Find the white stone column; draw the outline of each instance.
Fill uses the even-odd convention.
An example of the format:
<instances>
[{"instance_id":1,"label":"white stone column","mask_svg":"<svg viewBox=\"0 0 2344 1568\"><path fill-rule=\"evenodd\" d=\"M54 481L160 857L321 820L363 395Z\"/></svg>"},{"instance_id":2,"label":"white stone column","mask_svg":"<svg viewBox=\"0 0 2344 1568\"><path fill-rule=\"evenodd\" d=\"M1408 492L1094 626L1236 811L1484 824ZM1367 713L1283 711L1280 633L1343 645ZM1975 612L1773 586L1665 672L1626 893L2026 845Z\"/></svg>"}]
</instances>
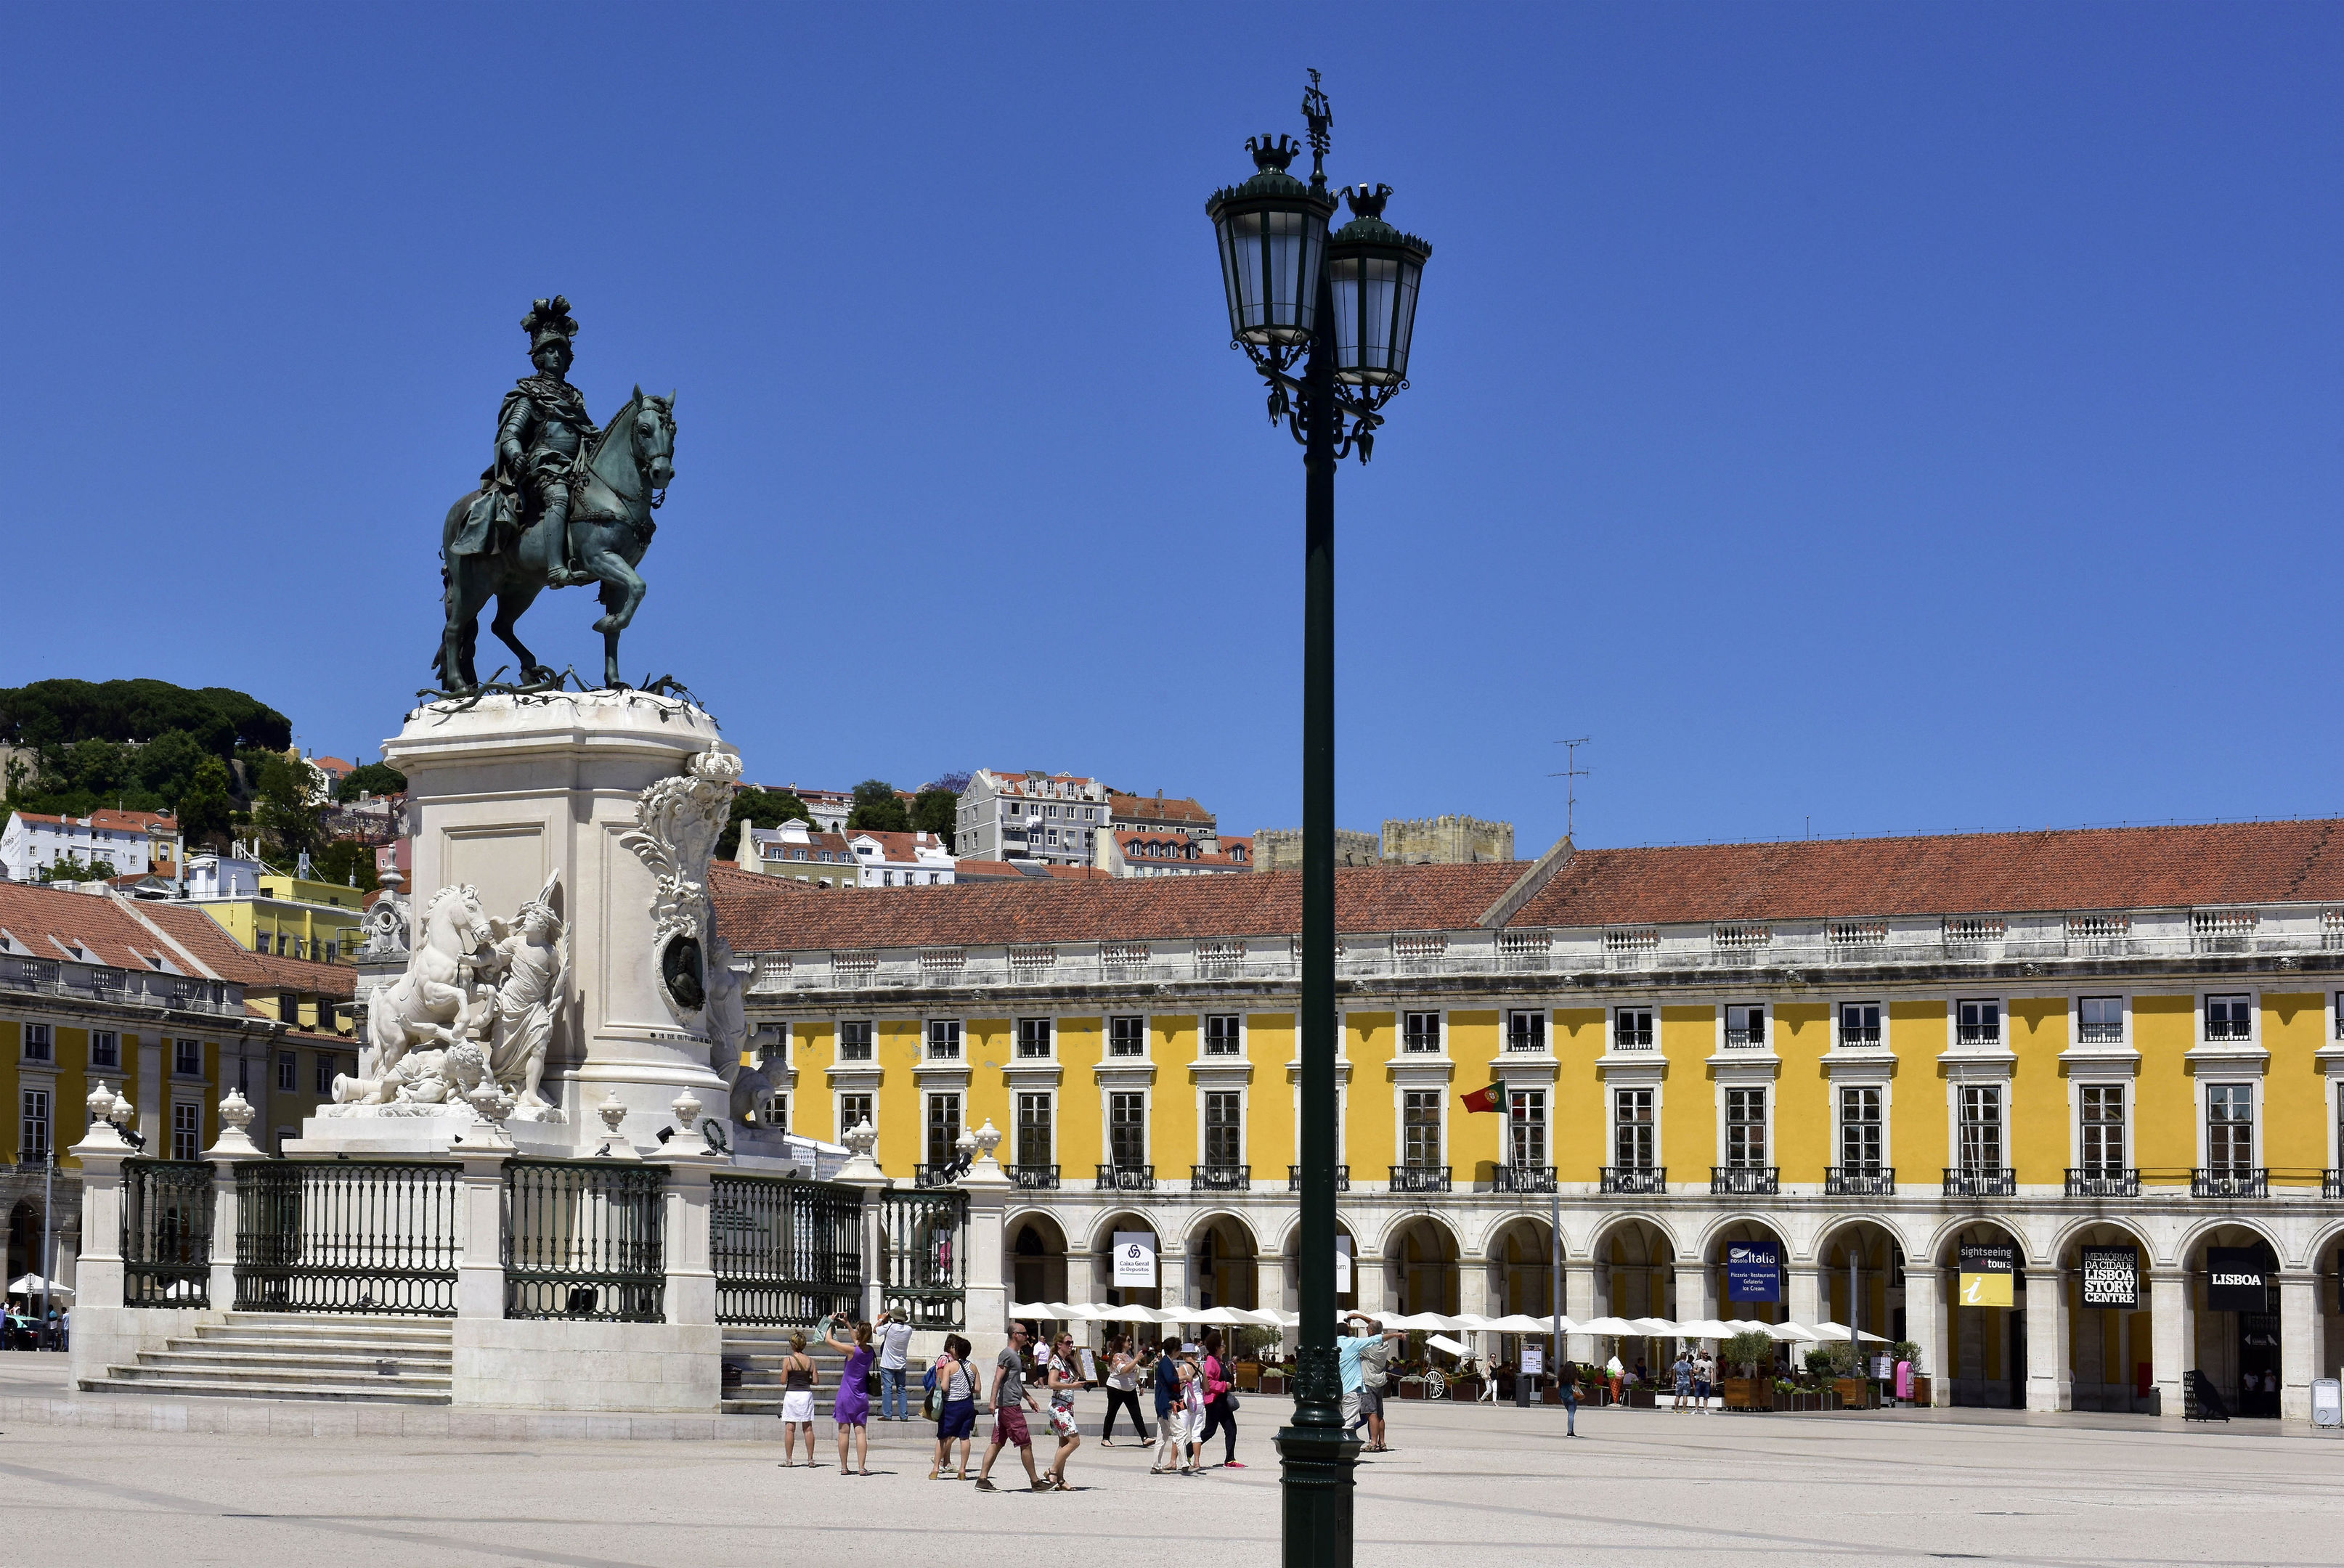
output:
<instances>
[{"instance_id":1,"label":"white stone column","mask_svg":"<svg viewBox=\"0 0 2344 1568\"><path fill-rule=\"evenodd\" d=\"M262 1157L263 1151L250 1141L248 1131L256 1112L240 1093L232 1088L219 1104L221 1133L205 1157L214 1163L214 1209L210 1246L209 1301L212 1311L232 1312L237 1292L235 1277L238 1221L237 1172L242 1161Z\"/></svg>"},{"instance_id":2,"label":"white stone column","mask_svg":"<svg viewBox=\"0 0 2344 1568\"><path fill-rule=\"evenodd\" d=\"M1359 1256L1354 1260L1359 1311L1371 1314L1391 1309L1385 1261L1380 1254Z\"/></svg>"},{"instance_id":3,"label":"white stone column","mask_svg":"<svg viewBox=\"0 0 2344 1568\"><path fill-rule=\"evenodd\" d=\"M1071 1305L1080 1305L1095 1301L1096 1254L1089 1251L1070 1249L1066 1255L1066 1301ZM1069 1331L1076 1335L1077 1345L1096 1350L1102 1348L1102 1324L1096 1320L1081 1319L1068 1324Z\"/></svg>"},{"instance_id":4,"label":"white stone column","mask_svg":"<svg viewBox=\"0 0 2344 1568\"><path fill-rule=\"evenodd\" d=\"M1602 1315L1606 1310L1599 1294L1599 1271L1592 1261L1579 1261L1565 1260L1565 1299L1562 1304L1563 1313L1583 1322ZM1593 1360L1600 1342L1595 1336L1575 1333L1566 1336L1564 1353L1572 1362L1585 1363Z\"/></svg>"},{"instance_id":5,"label":"white stone column","mask_svg":"<svg viewBox=\"0 0 2344 1568\"><path fill-rule=\"evenodd\" d=\"M1675 1321L1682 1322L1710 1319L1716 1315L1711 1298L1713 1284L1710 1270L1705 1264L1681 1262L1675 1265ZM1714 1346L1714 1339L1703 1342Z\"/></svg>"},{"instance_id":6,"label":"white stone column","mask_svg":"<svg viewBox=\"0 0 2344 1568\"><path fill-rule=\"evenodd\" d=\"M1904 1276L1908 1338L1919 1346L1922 1372L1930 1378L1932 1405L1950 1404L1951 1381L1945 1329L1945 1311L1939 1297L1939 1271L1933 1266L1907 1267Z\"/></svg>"},{"instance_id":7,"label":"white stone column","mask_svg":"<svg viewBox=\"0 0 2344 1568\"><path fill-rule=\"evenodd\" d=\"M80 1227L84 1247L78 1261L68 1369L76 1384L84 1378L104 1378L110 1362L135 1359L137 1331L123 1303L124 1262L119 1250L121 1223L121 1165L134 1151L106 1118L114 1102L109 1086L101 1081L88 1097L93 1121L86 1137L66 1152L77 1159L81 1168Z\"/></svg>"},{"instance_id":8,"label":"white stone column","mask_svg":"<svg viewBox=\"0 0 2344 1568\"><path fill-rule=\"evenodd\" d=\"M2183 1412L2185 1374L2195 1362L2188 1333L2191 1314L2187 1303L2188 1275L2180 1269L2152 1269L2150 1273L2152 1376L2161 1414L2178 1417Z\"/></svg>"},{"instance_id":9,"label":"white stone column","mask_svg":"<svg viewBox=\"0 0 2344 1568\"><path fill-rule=\"evenodd\" d=\"M840 1141L851 1150L850 1156L837 1172L834 1180L861 1190L861 1241L864 1278L863 1302L860 1316L866 1321L875 1321L881 1309L885 1264L883 1249L879 1196L892 1183L871 1154L876 1141L875 1128L867 1121L843 1132Z\"/></svg>"},{"instance_id":10,"label":"white stone column","mask_svg":"<svg viewBox=\"0 0 2344 1568\"><path fill-rule=\"evenodd\" d=\"M1820 1280L1821 1271L1817 1263L1793 1261L1787 1264L1789 1320L1813 1328L1822 1320Z\"/></svg>"},{"instance_id":11,"label":"white stone column","mask_svg":"<svg viewBox=\"0 0 2344 1568\"><path fill-rule=\"evenodd\" d=\"M457 1271L456 1306L458 1318L501 1321L505 1318L506 1292L503 1263L504 1165L514 1151L483 1142L460 1143L452 1150L462 1171L461 1226Z\"/></svg>"},{"instance_id":12,"label":"white stone column","mask_svg":"<svg viewBox=\"0 0 2344 1568\"><path fill-rule=\"evenodd\" d=\"M1195 1309L1188 1292L1189 1261L1185 1250L1177 1246L1167 1247L1159 1234L1157 1262L1159 1280L1159 1305L1166 1310L1187 1311Z\"/></svg>"},{"instance_id":13,"label":"white stone column","mask_svg":"<svg viewBox=\"0 0 2344 1568\"><path fill-rule=\"evenodd\" d=\"M2308 1422L2310 1411L2309 1385L2315 1375L2316 1338L2319 1332L2319 1275L2309 1271L2282 1271L2278 1277L2280 1302L2280 1415L2283 1420Z\"/></svg>"},{"instance_id":14,"label":"white stone column","mask_svg":"<svg viewBox=\"0 0 2344 1568\"><path fill-rule=\"evenodd\" d=\"M964 1335L969 1340L979 1367L989 1366L1007 1342L1009 1289L1004 1233L1006 1205L1015 1191L994 1154L1002 1136L988 1120L975 1134L976 1157L958 1185L969 1199L964 1239ZM1070 1268L1069 1292L1075 1289Z\"/></svg>"},{"instance_id":15,"label":"white stone column","mask_svg":"<svg viewBox=\"0 0 2344 1568\"><path fill-rule=\"evenodd\" d=\"M2056 1412L2072 1408L2072 1369L2069 1352L2069 1312L2065 1271L2054 1267L2026 1267L2026 1336L2027 1384L2025 1395L2028 1411Z\"/></svg>"},{"instance_id":16,"label":"white stone column","mask_svg":"<svg viewBox=\"0 0 2344 1568\"><path fill-rule=\"evenodd\" d=\"M1491 1290L1491 1262L1487 1257L1460 1254L1459 1264L1459 1312L1486 1316L1493 1315L1489 1311ZM1464 1342L1472 1347L1476 1356L1486 1357L1489 1353L1489 1334L1477 1331L1464 1335Z\"/></svg>"},{"instance_id":17,"label":"white stone column","mask_svg":"<svg viewBox=\"0 0 2344 1568\"><path fill-rule=\"evenodd\" d=\"M716 1280L713 1272L711 1225L713 1173L730 1163L729 1158L699 1151L669 1156L664 1198L665 1319L671 1324L714 1325L717 1320ZM680 1143L692 1131L689 1128L671 1142ZM871 1321L876 1313L866 1313L864 1321Z\"/></svg>"},{"instance_id":18,"label":"white stone column","mask_svg":"<svg viewBox=\"0 0 2344 1568\"><path fill-rule=\"evenodd\" d=\"M1290 1311L1287 1300L1287 1261L1281 1256L1264 1254L1256 1258L1256 1293L1258 1309L1281 1312ZM1281 1329L1280 1347L1283 1353L1291 1353L1298 1344L1298 1328Z\"/></svg>"}]
</instances>

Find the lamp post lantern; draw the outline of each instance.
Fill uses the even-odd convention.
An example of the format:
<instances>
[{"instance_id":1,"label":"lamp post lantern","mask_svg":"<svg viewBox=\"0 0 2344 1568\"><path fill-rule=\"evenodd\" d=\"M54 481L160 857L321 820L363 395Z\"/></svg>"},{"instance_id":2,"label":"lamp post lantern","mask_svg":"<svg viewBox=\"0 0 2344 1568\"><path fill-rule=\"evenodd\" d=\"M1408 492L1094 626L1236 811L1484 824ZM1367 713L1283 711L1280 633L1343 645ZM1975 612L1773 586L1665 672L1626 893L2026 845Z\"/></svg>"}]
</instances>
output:
<instances>
[{"instance_id":1,"label":"lamp post lantern","mask_svg":"<svg viewBox=\"0 0 2344 1568\"><path fill-rule=\"evenodd\" d=\"M1284 423L1303 448L1306 480L1302 937L1299 1100L1298 1352L1293 1419L1276 1437L1281 1458L1282 1562L1286 1568L1330 1568L1353 1562L1354 1470L1359 1445L1342 1425L1340 1377L1334 1341L1337 1153L1334 821L1334 479L1337 462L1350 452L1368 461L1383 406L1404 387L1419 282L1430 246L1382 222L1389 186L1349 192L1353 220L1329 235L1337 205L1324 176L1332 116L1314 69L1302 106L1314 164L1308 183L1287 171L1301 149L1284 135L1249 139L1256 175L1213 196L1206 209L1216 228L1234 347L1244 348L1268 383L1269 419Z\"/></svg>"}]
</instances>

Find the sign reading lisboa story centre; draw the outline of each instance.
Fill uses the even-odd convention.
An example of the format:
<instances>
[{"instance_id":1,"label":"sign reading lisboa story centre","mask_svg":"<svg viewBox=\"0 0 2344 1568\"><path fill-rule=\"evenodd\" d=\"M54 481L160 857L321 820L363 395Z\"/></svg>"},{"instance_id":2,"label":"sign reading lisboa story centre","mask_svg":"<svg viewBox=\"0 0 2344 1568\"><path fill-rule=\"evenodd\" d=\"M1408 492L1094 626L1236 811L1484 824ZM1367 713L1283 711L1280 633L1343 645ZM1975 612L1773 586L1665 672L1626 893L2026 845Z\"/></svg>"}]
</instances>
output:
<instances>
[{"instance_id":1,"label":"sign reading lisboa story centre","mask_svg":"<svg viewBox=\"0 0 2344 1568\"><path fill-rule=\"evenodd\" d=\"M1157 1286L1157 1239L1154 1233L1118 1231L1113 1237L1113 1284L1118 1288L1133 1287L1147 1288Z\"/></svg>"},{"instance_id":2,"label":"sign reading lisboa story centre","mask_svg":"<svg viewBox=\"0 0 2344 1568\"><path fill-rule=\"evenodd\" d=\"M2081 1303L2084 1307L2133 1310L2139 1307L2139 1254L2135 1248L2086 1246L2081 1249Z\"/></svg>"},{"instance_id":3,"label":"sign reading lisboa story centre","mask_svg":"<svg viewBox=\"0 0 2344 1568\"><path fill-rule=\"evenodd\" d=\"M2012 1307L2015 1300L2016 1247L2006 1243L1965 1243L1961 1244L1958 1251L1958 1303L1965 1307Z\"/></svg>"},{"instance_id":4,"label":"sign reading lisboa story centre","mask_svg":"<svg viewBox=\"0 0 2344 1568\"><path fill-rule=\"evenodd\" d=\"M1779 1247L1773 1241L1729 1241L1726 1255L1728 1300L1742 1302L1778 1302L1782 1299Z\"/></svg>"}]
</instances>

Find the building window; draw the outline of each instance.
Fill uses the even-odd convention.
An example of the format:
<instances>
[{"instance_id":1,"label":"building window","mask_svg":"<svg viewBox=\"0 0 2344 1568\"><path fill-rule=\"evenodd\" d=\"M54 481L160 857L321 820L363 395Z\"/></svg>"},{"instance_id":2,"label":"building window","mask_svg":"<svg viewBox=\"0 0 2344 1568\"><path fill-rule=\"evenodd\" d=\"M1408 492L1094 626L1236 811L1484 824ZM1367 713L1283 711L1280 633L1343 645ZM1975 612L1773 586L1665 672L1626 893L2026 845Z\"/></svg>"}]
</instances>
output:
<instances>
[{"instance_id":1,"label":"building window","mask_svg":"<svg viewBox=\"0 0 2344 1568\"><path fill-rule=\"evenodd\" d=\"M2081 997L2079 1003L2078 1042L2088 1044L2121 1044L2124 1039L2123 1020L2123 998L2117 996Z\"/></svg>"},{"instance_id":2,"label":"building window","mask_svg":"<svg viewBox=\"0 0 2344 1568\"><path fill-rule=\"evenodd\" d=\"M1052 1020L1046 1018L1026 1018L1017 1020L1017 1038L1016 1055L1022 1059L1047 1059L1051 1054Z\"/></svg>"},{"instance_id":3,"label":"building window","mask_svg":"<svg viewBox=\"0 0 2344 1568\"><path fill-rule=\"evenodd\" d=\"M171 1158L176 1161L192 1161L200 1158L200 1108L192 1104L180 1103L173 1107Z\"/></svg>"},{"instance_id":4,"label":"building window","mask_svg":"<svg viewBox=\"0 0 2344 1568\"><path fill-rule=\"evenodd\" d=\"M120 1064L120 1048L118 1032L107 1030L93 1030L90 1035L90 1065L94 1068L119 1069Z\"/></svg>"},{"instance_id":5,"label":"building window","mask_svg":"<svg viewBox=\"0 0 2344 1568\"><path fill-rule=\"evenodd\" d=\"M54 1049L51 1025L44 1023L25 1023L23 1027L24 1060L30 1061L52 1061Z\"/></svg>"},{"instance_id":6,"label":"building window","mask_svg":"<svg viewBox=\"0 0 2344 1568\"><path fill-rule=\"evenodd\" d=\"M1883 1042L1881 1006L1878 1002L1844 1002L1840 1007L1840 1043L1843 1047L1878 1046Z\"/></svg>"},{"instance_id":7,"label":"building window","mask_svg":"<svg viewBox=\"0 0 2344 1568\"><path fill-rule=\"evenodd\" d=\"M1403 1091L1402 1121L1403 1143L1403 1164L1411 1169L1434 1168L1440 1164L1440 1123L1442 1093L1439 1091L1410 1090Z\"/></svg>"},{"instance_id":8,"label":"building window","mask_svg":"<svg viewBox=\"0 0 2344 1568\"><path fill-rule=\"evenodd\" d=\"M956 1141L962 1130L961 1096L956 1092L940 1092L927 1096L926 1141L927 1161L932 1166L940 1167L950 1164L957 1159Z\"/></svg>"},{"instance_id":9,"label":"building window","mask_svg":"<svg viewBox=\"0 0 2344 1568\"><path fill-rule=\"evenodd\" d=\"M1021 1167L1044 1167L1051 1164L1054 1149L1054 1099L1048 1092L1021 1092L1017 1101L1015 1161Z\"/></svg>"},{"instance_id":10,"label":"building window","mask_svg":"<svg viewBox=\"0 0 2344 1568\"><path fill-rule=\"evenodd\" d=\"M278 1052L278 1060L277 1085L278 1091L292 1092L298 1089L298 1057L293 1051Z\"/></svg>"},{"instance_id":11,"label":"building window","mask_svg":"<svg viewBox=\"0 0 2344 1568\"><path fill-rule=\"evenodd\" d=\"M1146 1020L1142 1016L1113 1017L1109 1021L1109 1053L1111 1057L1127 1058L1143 1057L1146 1053Z\"/></svg>"},{"instance_id":12,"label":"building window","mask_svg":"<svg viewBox=\"0 0 2344 1568\"><path fill-rule=\"evenodd\" d=\"M1615 1012L1614 1047L1618 1050L1651 1050L1654 1045L1653 1010L1648 1008L1620 1008Z\"/></svg>"},{"instance_id":13,"label":"building window","mask_svg":"<svg viewBox=\"0 0 2344 1568\"><path fill-rule=\"evenodd\" d=\"M1622 1088L1613 1091L1613 1151L1615 1167L1624 1171L1651 1171L1655 1165L1654 1091L1650 1088Z\"/></svg>"},{"instance_id":14,"label":"building window","mask_svg":"<svg viewBox=\"0 0 2344 1568\"><path fill-rule=\"evenodd\" d=\"M931 1019L926 1025L927 1055L933 1060L959 1060L962 1054L962 1022L955 1019Z\"/></svg>"},{"instance_id":15,"label":"building window","mask_svg":"<svg viewBox=\"0 0 2344 1568\"><path fill-rule=\"evenodd\" d=\"M870 1061L873 1058L874 1024L870 1020L844 1020L840 1023L838 1058L841 1061Z\"/></svg>"},{"instance_id":16,"label":"building window","mask_svg":"<svg viewBox=\"0 0 2344 1568\"><path fill-rule=\"evenodd\" d=\"M2125 1086L2118 1084L2093 1084L2079 1086L2079 1156L2082 1174L2089 1178L2120 1177L2126 1169L2125 1130Z\"/></svg>"},{"instance_id":17,"label":"building window","mask_svg":"<svg viewBox=\"0 0 2344 1568\"><path fill-rule=\"evenodd\" d=\"M1146 1099L1143 1091L1116 1091L1108 1096L1110 1162L1116 1169L1138 1169L1147 1165Z\"/></svg>"},{"instance_id":18,"label":"building window","mask_svg":"<svg viewBox=\"0 0 2344 1568\"><path fill-rule=\"evenodd\" d=\"M1730 1170L1763 1169L1767 1162L1766 1091L1763 1087L1737 1087L1725 1090L1726 1147L1724 1161Z\"/></svg>"},{"instance_id":19,"label":"building window","mask_svg":"<svg viewBox=\"0 0 2344 1568\"><path fill-rule=\"evenodd\" d=\"M1964 1044L1998 1043L2001 1039L1999 1003L1995 1000L1962 1000L1957 1005L1957 1042Z\"/></svg>"},{"instance_id":20,"label":"building window","mask_svg":"<svg viewBox=\"0 0 2344 1568\"><path fill-rule=\"evenodd\" d=\"M789 1097L787 1093L776 1091L768 1095L757 1107L757 1121L761 1129L778 1133L786 1133L789 1126Z\"/></svg>"},{"instance_id":21,"label":"building window","mask_svg":"<svg viewBox=\"0 0 2344 1568\"><path fill-rule=\"evenodd\" d=\"M316 1093L321 1097L330 1097L333 1091L333 1083L337 1069L337 1060L332 1055L320 1053L315 1059L315 1079Z\"/></svg>"},{"instance_id":22,"label":"building window","mask_svg":"<svg viewBox=\"0 0 2344 1568\"><path fill-rule=\"evenodd\" d=\"M2252 998L2248 995L2208 996L2206 1002L2206 1038L2209 1040L2247 1040L2252 1038Z\"/></svg>"},{"instance_id":23,"label":"building window","mask_svg":"<svg viewBox=\"0 0 2344 1568\"><path fill-rule=\"evenodd\" d=\"M1547 1166L1546 1091L1535 1089L1510 1090L1508 1096L1508 1156L1515 1169L1542 1169Z\"/></svg>"},{"instance_id":24,"label":"building window","mask_svg":"<svg viewBox=\"0 0 2344 1568\"><path fill-rule=\"evenodd\" d=\"M1848 1086L1839 1090L1840 1141L1840 1166L1844 1176L1878 1177L1884 1171L1883 1090L1875 1086Z\"/></svg>"},{"instance_id":25,"label":"building window","mask_svg":"<svg viewBox=\"0 0 2344 1568\"><path fill-rule=\"evenodd\" d=\"M201 1077L203 1070L202 1045L199 1040L180 1038L174 1042L174 1073L178 1076Z\"/></svg>"},{"instance_id":26,"label":"building window","mask_svg":"<svg viewBox=\"0 0 2344 1568\"><path fill-rule=\"evenodd\" d=\"M1210 1056L1236 1056L1241 1054L1241 1015L1212 1015L1206 1018L1205 1054Z\"/></svg>"},{"instance_id":27,"label":"building window","mask_svg":"<svg viewBox=\"0 0 2344 1568\"><path fill-rule=\"evenodd\" d=\"M1204 1163L1216 1170L1230 1170L1241 1163L1242 1094L1236 1091L1213 1091L1205 1094Z\"/></svg>"},{"instance_id":28,"label":"building window","mask_svg":"<svg viewBox=\"0 0 2344 1568\"><path fill-rule=\"evenodd\" d=\"M867 1092L840 1094L838 1102L839 1108L838 1131L842 1142L845 1133L866 1123L875 1126L874 1095Z\"/></svg>"},{"instance_id":29,"label":"building window","mask_svg":"<svg viewBox=\"0 0 2344 1568\"><path fill-rule=\"evenodd\" d=\"M19 1152L20 1161L44 1164L48 1161L52 1145L51 1126L51 1097L48 1090L23 1090Z\"/></svg>"},{"instance_id":30,"label":"building window","mask_svg":"<svg viewBox=\"0 0 2344 1568\"><path fill-rule=\"evenodd\" d=\"M1962 1085L1958 1092L1959 1169L1965 1176L1998 1176L2003 1169L2003 1092L2001 1085Z\"/></svg>"},{"instance_id":31,"label":"building window","mask_svg":"<svg viewBox=\"0 0 2344 1568\"><path fill-rule=\"evenodd\" d=\"M1533 1010L1510 1010L1507 1016L1506 1050L1510 1051L1534 1052L1544 1051L1546 1043L1546 1018L1543 1011Z\"/></svg>"},{"instance_id":32,"label":"building window","mask_svg":"<svg viewBox=\"0 0 2344 1568\"><path fill-rule=\"evenodd\" d=\"M2209 1171L2216 1174L2243 1174L2251 1171L2253 1162L2253 1086L2248 1083L2208 1085L2207 1091L2207 1161Z\"/></svg>"},{"instance_id":33,"label":"building window","mask_svg":"<svg viewBox=\"0 0 2344 1568\"><path fill-rule=\"evenodd\" d=\"M1403 1015L1403 1051L1410 1053L1437 1053L1440 1048L1440 1014L1437 1011L1410 1011Z\"/></svg>"},{"instance_id":34,"label":"building window","mask_svg":"<svg viewBox=\"0 0 2344 1568\"><path fill-rule=\"evenodd\" d=\"M1762 1049L1765 1043L1765 1010L1763 1004L1729 1005L1726 1010L1724 1043L1728 1048Z\"/></svg>"}]
</instances>

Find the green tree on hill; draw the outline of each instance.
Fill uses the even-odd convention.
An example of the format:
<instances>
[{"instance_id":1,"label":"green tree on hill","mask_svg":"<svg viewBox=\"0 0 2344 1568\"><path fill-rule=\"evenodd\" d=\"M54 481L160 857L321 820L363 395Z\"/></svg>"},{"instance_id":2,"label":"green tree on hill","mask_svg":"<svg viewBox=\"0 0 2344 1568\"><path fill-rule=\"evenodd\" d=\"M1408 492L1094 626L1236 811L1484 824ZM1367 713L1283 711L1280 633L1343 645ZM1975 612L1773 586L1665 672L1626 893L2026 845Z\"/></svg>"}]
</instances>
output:
<instances>
[{"instance_id":1,"label":"green tree on hill","mask_svg":"<svg viewBox=\"0 0 2344 1568\"><path fill-rule=\"evenodd\" d=\"M803 801L791 790L743 788L735 791L726 829L715 845L714 857L720 859L736 859L743 825L770 829L793 818L812 824L814 819Z\"/></svg>"},{"instance_id":2,"label":"green tree on hill","mask_svg":"<svg viewBox=\"0 0 2344 1568\"><path fill-rule=\"evenodd\" d=\"M847 830L912 831L911 815L892 784L881 779L870 779L856 785L853 791L853 804L846 823Z\"/></svg>"},{"instance_id":3,"label":"green tree on hill","mask_svg":"<svg viewBox=\"0 0 2344 1568\"><path fill-rule=\"evenodd\" d=\"M355 840L342 839L330 842L312 854L312 876L319 881L353 886L362 891L371 891L381 886L373 847Z\"/></svg>"},{"instance_id":4,"label":"green tree on hill","mask_svg":"<svg viewBox=\"0 0 2344 1568\"><path fill-rule=\"evenodd\" d=\"M914 799L910 814L914 829L936 834L948 850L954 849L956 823L957 794L946 789L932 786L921 790Z\"/></svg>"},{"instance_id":5,"label":"green tree on hill","mask_svg":"<svg viewBox=\"0 0 2344 1568\"><path fill-rule=\"evenodd\" d=\"M356 800L361 793L378 797L404 793L408 786L406 776L386 764L378 762L362 765L344 778L337 790L337 799L345 803Z\"/></svg>"}]
</instances>

